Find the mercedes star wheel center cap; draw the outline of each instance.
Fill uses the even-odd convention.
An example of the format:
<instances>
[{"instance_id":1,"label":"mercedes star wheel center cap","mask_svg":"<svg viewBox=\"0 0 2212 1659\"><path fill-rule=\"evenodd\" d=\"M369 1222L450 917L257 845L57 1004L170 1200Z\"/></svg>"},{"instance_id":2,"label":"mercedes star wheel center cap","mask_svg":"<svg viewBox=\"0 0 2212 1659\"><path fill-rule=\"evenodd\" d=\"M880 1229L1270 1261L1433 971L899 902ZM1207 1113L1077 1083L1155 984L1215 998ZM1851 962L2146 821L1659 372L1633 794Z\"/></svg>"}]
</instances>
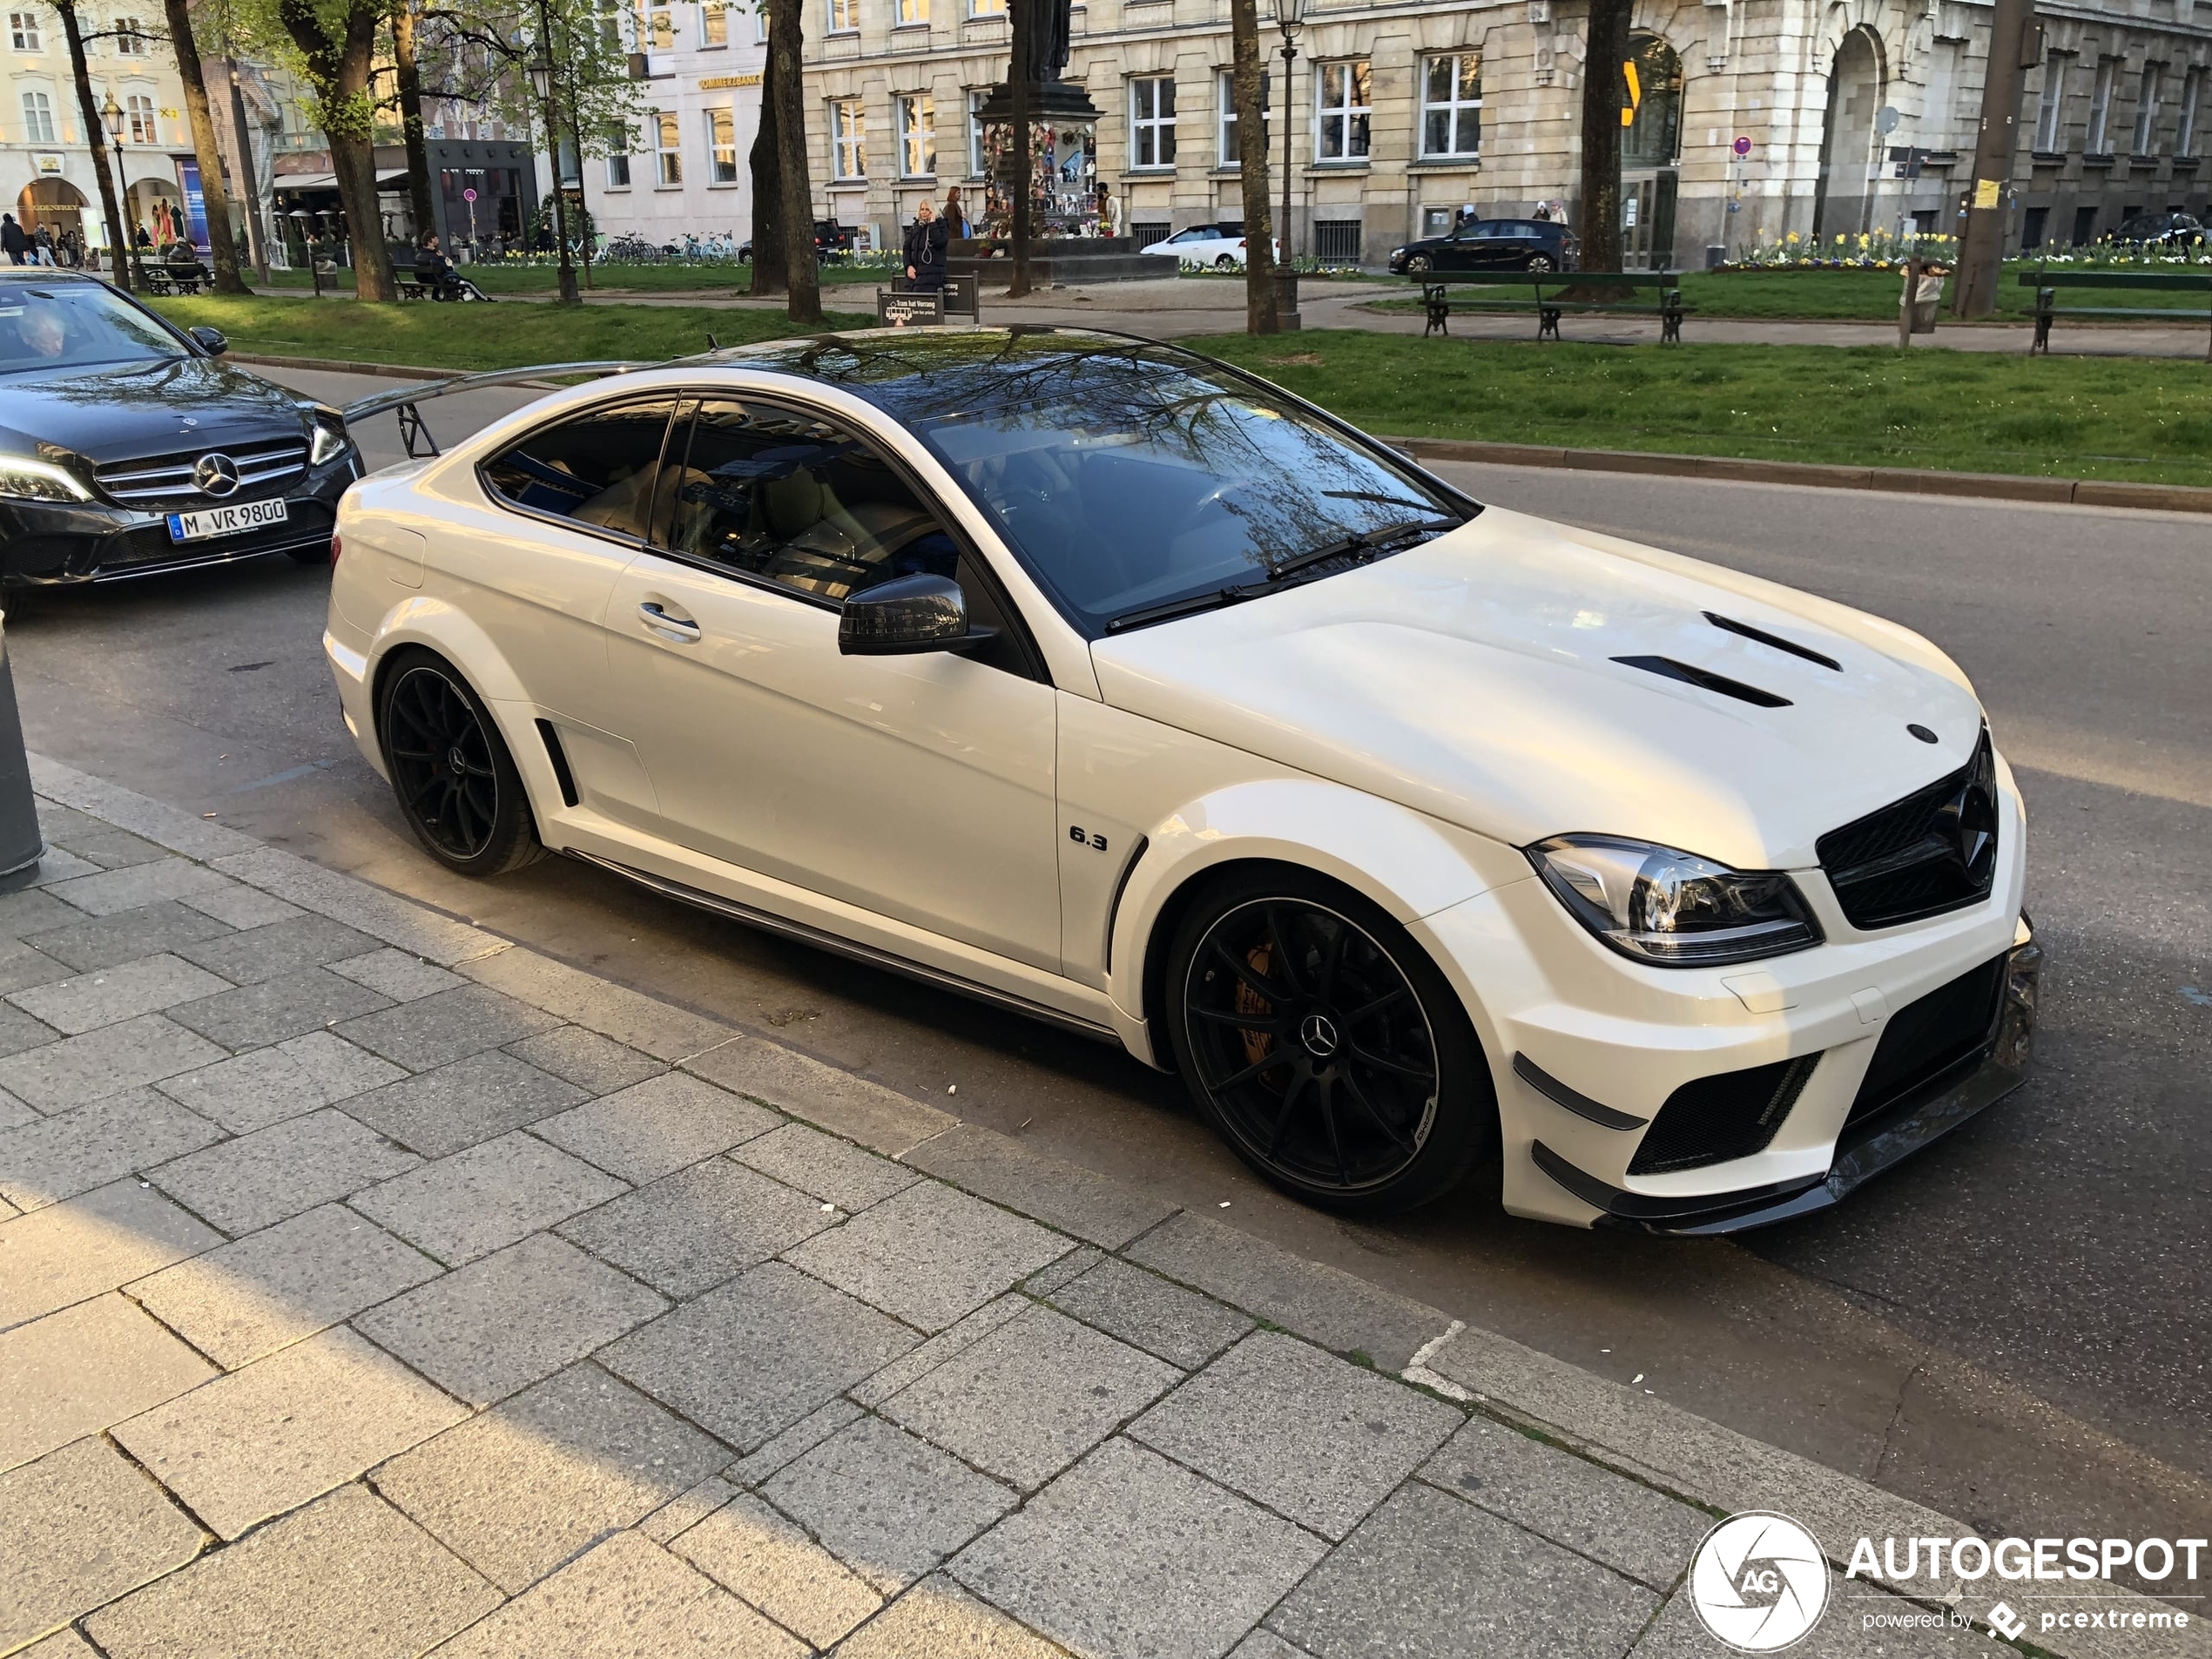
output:
<instances>
[{"instance_id":1,"label":"mercedes star wheel center cap","mask_svg":"<svg viewBox=\"0 0 2212 1659\"><path fill-rule=\"evenodd\" d=\"M1318 1059L1326 1059L1336 1052L1339 1042L1339 1033L1332 1021L1324 1015L1314 1012L1305 1016L1300 1028L1301 1041L1310 1054Z\"/></svg>"},{"instance_id":2,"label":"mercedes star wheel center cap","mask_svg":"<svg viewBox=\"0 0 2212 1659\"><path fill-rule=\"evenodd\" d=\"M193 467L192 478L195 486L204 494L213 497L227 496L239 486L239 473L236 463L229 455L220 453L210 453L200 457Z\"/></svg>"}]
</instances>

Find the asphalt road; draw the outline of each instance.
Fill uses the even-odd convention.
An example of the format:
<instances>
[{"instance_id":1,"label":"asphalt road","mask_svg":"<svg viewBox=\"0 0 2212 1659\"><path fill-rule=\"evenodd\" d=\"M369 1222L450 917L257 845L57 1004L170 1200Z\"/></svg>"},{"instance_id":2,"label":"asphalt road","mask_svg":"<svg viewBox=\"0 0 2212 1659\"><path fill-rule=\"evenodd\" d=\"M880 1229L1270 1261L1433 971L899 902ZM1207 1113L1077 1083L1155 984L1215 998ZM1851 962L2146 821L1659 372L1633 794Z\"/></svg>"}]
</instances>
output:
<instances>
[{"instance_id":1,"label":"asphalt road","mask_svg":"<svg viewBox=\"0 0 2212 1659\"><path fill-rule=\"evenodd\" d=\"M12 602L7 634L33 747L461 914L618 980L773 1035L1064 1157L1113 1173L1346 1269L1988 1528L2027 1534L2212 1533L2212 610L2202 518L1577 473L1448 467L1476 495L1763 573L1894 617L1936 638L1973 673L2030 799L2032 910L2052 953L2039 1076L2003 1105L1824 1217L1731 1241L1667 1241L1575 1232L1506 1218L1474 1191L1390 1225L1351 1225L1292 1205L1257 1184L1186 1111L1174 1086L1109 1049L683 908L585 867L554 860L489 885L460 882L421 856L343 731L319 647L326 577L286 561ZM528 396L500 392L442 406L432 421L448 438ZM340 401L379 383L286 371L280 377ZM388 421L368 435L374 462L397 458Z\"/></svg>"}]
</instances>

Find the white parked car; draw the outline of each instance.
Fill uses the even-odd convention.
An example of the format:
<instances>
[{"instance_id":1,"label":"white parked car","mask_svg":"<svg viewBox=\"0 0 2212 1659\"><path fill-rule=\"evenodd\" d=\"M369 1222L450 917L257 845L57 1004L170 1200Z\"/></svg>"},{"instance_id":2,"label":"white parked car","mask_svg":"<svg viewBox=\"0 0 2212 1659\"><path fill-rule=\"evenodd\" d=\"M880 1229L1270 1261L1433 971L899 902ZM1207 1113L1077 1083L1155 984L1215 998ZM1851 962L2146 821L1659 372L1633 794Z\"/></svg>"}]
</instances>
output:
<instances>
[{"instance_id":1,"label":"white parked car","mask_svg":"<svg viewBox=\"0 0 2212 1659\"><path fill-rule=\"evenodd\" d=\"M2027 1066L2040 957L2023 914L2023 809L1971 687L1940 650L1892 624L1729 570L1474 502L1394 452L1262 381L1172 347L1099 333L880 331L718 353L550 395L438 458L373 475L345 496L326 642L349 726L434 857L485 877L558 851L691 902L1089 1033L1181 1076L1202 1113L1270 1181L1313 1203L1367 1211L1438 1198L1480 1168L1513 1212L1572 1224L1719 1231L1817 1210L2004 1094Z\"/></svg>"},{"instance_id":2,"label":"white parked car","mask_svg":"<svg viewBox=\"0 0 2212 1659\"><path fill-rule=\"evenodd\" d=\"M1242 226L1215 224L1192 226L1140 250L1146 255L1171 255L1178 259L1184 269L1238 271L1244 268L1247 242ZM1271 243L1279 261L1279 240Z\"/></svg>"}]
</instances>

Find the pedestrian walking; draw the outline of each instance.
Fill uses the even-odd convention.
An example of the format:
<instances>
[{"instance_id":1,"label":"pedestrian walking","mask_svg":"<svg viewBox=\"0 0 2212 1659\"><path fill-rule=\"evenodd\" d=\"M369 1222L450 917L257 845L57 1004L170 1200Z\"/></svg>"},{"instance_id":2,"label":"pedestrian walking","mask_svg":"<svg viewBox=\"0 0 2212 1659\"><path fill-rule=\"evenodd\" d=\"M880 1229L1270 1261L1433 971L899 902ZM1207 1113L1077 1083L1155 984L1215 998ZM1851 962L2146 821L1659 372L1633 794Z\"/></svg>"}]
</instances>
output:
<instances>
[{"instance_id":1,"label":"pedestrian walking","mask_svg":"<svg viewBox=\"0 0 2212 1659\"><path fill-rule=\"evenodd\" d=\"M0 213L0 251L3 251L10 265L24 265L26 253L30 246L29 239L12 213Z\"/></svg>"},{"instance_id":2,"label":"pedestrian walking","mask_svg":"<svg viewBox=\"0 0 2212 1659\"><path fill-rule=\"evenodd\" d=\"M968 239L973 235L973 230L964 210L961 187L956 184L948 187L941 214L948 240Z\"/></svg>"},{"instance_id":3,"label":"pedestrian walking","mask_svg":"<svg viewBox=\"0 0 2212 1659\"><path fill-rule=\"evenodd\" d=\"M37 227L35 237L34 262L52 268L58 268L53 235L50 227L43 224Z\"/></svg>"},{"instance_id":4,"label":"pedestrian walking","mask_svg":"<svg viewBox=\"0 0 2212 1659\"><path fill-rule=\"evenodd\" d=\"M907 229L904 239L905 271L912 291L933 293L943 290L948 237L945 224L936 218L933 205L926 199L917 208L915 219Z\"/></svg>"}]
</instances>

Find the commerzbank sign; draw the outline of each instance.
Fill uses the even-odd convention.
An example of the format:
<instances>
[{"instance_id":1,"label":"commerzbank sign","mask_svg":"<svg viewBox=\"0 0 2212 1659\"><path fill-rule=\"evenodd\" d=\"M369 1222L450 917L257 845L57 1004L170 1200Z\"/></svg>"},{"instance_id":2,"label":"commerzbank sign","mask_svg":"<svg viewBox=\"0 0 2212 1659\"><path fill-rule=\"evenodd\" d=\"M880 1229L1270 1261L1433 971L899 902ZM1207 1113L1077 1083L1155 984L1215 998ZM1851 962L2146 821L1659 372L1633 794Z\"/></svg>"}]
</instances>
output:
<instances>
[{"instance_id":1,"label":"commerzbank sign","mask_svg":"<svg viewBox=\"0 0 2212 1659\"><path fill-rule=\"evenodd\" d=\"M697 84L699 90L708 90L757 86L762 84L761 73L752 73L701 78Z\"/></svg>"}]
</instances>

